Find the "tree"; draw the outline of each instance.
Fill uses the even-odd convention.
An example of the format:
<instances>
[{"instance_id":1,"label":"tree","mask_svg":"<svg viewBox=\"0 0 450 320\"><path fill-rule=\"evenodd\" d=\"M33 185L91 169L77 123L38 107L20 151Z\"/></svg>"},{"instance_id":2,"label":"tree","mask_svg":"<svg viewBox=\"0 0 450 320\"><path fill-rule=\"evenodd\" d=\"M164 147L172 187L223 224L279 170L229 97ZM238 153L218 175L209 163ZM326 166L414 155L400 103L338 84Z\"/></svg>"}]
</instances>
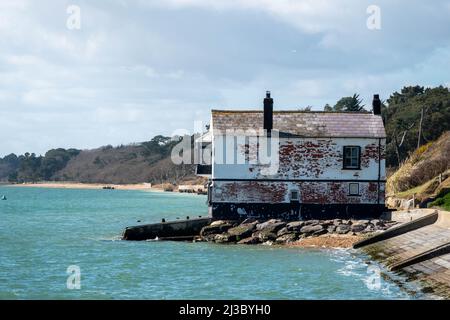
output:
<instances>
[{"instance_id":1,"label":"tree","mask_svg":"<svg viewBox=\"0 0 450 320\"><path fill-rule=\"evenodd\" d=\"M324 111L329 112L333 111L333 108L327 103L324 107Z\"/></svg>"},{"instance_id":2,"label":"tree","mask_svg":"<svg viewBox=\"0 0 450 320\"><path fill-rule=\"evenodd\" d=\"M358 112L365 111L364 109L364 105L362 105L362 99L359 99L359 95L355 93L353 96L349 97L344 97L339 100L333 108L334 111L343 111Z\"/></svg>"},{"instance_id":3,"label":"tree","mask_svg":"<svg viewBox=\"0 0 450 320\"><path fill-rule=\"evenodd\" d=\"M399 92L394 92L387 100L387 106L382 106L382 115L385 122L386 133L387 135L386 158L387 166L396 166L403 162L422 142L427 142L435 140L444 132L450 129L450 93L449 89L442 86L434 88L424 88L420 86L403 87Z\"/></svg>"}]
</instances>

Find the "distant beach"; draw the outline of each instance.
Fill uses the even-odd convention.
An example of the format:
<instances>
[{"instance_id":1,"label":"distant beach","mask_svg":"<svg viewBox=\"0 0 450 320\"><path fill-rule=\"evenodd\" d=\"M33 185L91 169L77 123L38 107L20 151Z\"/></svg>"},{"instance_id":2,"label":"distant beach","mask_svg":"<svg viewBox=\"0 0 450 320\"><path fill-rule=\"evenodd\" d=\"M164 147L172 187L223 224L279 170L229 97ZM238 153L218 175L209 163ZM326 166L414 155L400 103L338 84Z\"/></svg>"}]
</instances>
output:
<instances>
[{"instance_id":1,"label":"distant beach","mask_svg":"<svg viewBox=\"0 0 450 320\"><path fill-rule=\"evenodd\" d=\"M120 190L136 190L159 191L163 191L162 187L156 185L152 185L147 183L135 184L110 184L90 183L68 182L38 182L36 183L10 184L9 186L20 187L50 188L71 189L103 189L104 187L108 187Z\"/></svg>"}]
</instances>

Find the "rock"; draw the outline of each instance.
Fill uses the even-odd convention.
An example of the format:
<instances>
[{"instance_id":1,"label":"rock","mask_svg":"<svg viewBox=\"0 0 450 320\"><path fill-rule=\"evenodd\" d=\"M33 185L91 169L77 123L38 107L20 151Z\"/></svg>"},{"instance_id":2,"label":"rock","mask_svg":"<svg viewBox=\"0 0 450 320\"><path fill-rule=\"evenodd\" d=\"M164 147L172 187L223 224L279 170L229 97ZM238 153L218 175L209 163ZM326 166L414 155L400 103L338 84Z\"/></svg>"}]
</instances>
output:
<instances>
[{"instance_id":1,"label":"rock","mask_svg":"<svg viewBox=\"0 0 450 320\"><path fill-rule=\"evenodd\" d=\"M225 243L234 242L235 240L235 236L230 236L229 234L225 233L223 234L216 234L214 238L214 241L217 243Z\"/></svg>"},{"instance_id":2,"label":"rock","mask_svg":"<svg viewBox=\"0 0 450 320\"><path fill-rule=\"evenodd\" d=\"M318 230L312 233L312 236L318 236L328 233L327 229L326 229L322 228L324 229Z\"/></svg>"},{"instance_id":3,"label":"rock","mask_svg":"<svg viewBox=\"0 0 450 320\"><path fill-rule=\"evenodd\" d=\"M374 226L370 224L361 232L364 233L370 233L375 231L376 230Z\"/></svg>"},{"instance_id":4,"label":"rock","mask_svg":"<svg viewBox=\"0 0 450 320\"><path fill-rule=\"evenodd\" d=\"M359 223L356 223L352 225L351 226L350 230L353 232L360 232L362 231L367 227L368 223L363 223L357 222Z\"/></svg>"},{"instance_id":5,"label":"rock","mask_svg":"<svg viewBox=\"0 0 450 320\"><path fill-rule=\"evenodd\" d=\"M335 225L331 225L327 227L328 234L329 233L334 233L336 229L336 226Z\"/></svg>"},{"instance_id":6,"label":"rock","mask_svg":"<svg viewBox=\"0 0 450 320\"><path fill-rule=\"evenodd\" d=\"M248 218L244 220L244 222L243 220L241 224L254 223L259 223L259 221L257 219L253 218Z\"/></svg>"},{"instance_id":7,"label":"rock","mask_svg":"<svg viewBox=\"0 0 450 320\"><path fill-rule=\"evenodd\" d=\"M303 221L295 221L293 222L289 222L286 226L289 231L300 231L300 230L305 224L305 222Z\"/></svg>"},{"instance_id":8,"label":"rock","mask_svg":"<svg viewBox=\"0 0 450 320\"><path fill-rule=\"evenodd\" d=\"M326 228L331 225L333 225L333 220L324 220L320 222L321 225L325 228Z\"/></svg>"},{"instance_id":9,"label":"rock","mask_svg":"<svg viewBox=\"0 0 450 320\"><path fill-rule=\"evenodd\" d=\"M199 236L195 236L193 240L194 244L196 242L203 242L206 240L204 239L203 238Z\"/></svg>"},{"instance_id":10,"label":"rock","mask_svg":"<svg viewBox=\"0 0 450 320\"><path fill-rule=\"evenodd\" d=\"M267 246L273 245L273 241L269 241L271 240L267 241L261 244L265 245L269 245Z\"/></svg>"},{"instance_id":11,"label":"rock","mask_svg":"<svg viewBox=\"0 0 450 320\"><path fill-rule=\"evenodd\" d=\"M228 229L228 235L235 237L236 241L239 241L243 239L251 236L253 231L255 228L256 224L254 223L249 223L247 224L242 224L236 227L235 227Z\"/></svg>"},{"instance_id":12,"label":"rock","mask_svg":"<svg viewBox=\"0 0 450 320\"><path fill-rule=\"evenodd\" d=\"M279 219L272 219L268 220L262 223L258 223L257 226L257 230L261 230L267 227L268 225L276 223L283 222Z\"/></svg>"},{"instance_id":13,"label":"rock","mask_svg":"<svg viewBox=\"0 0 450 320\"><path fill-rule=\"evenodd\" d=\"M261 231L262 230L267 230L270 232L276 233L279 230L286 226L286 223L279 220L272 219L270 220L256 225L256 229Z\"/></svg>"},{"instance_id":14,"label":"rock","mask_svg":"<svg viewBox=\"0 0 450 320\"><path fill-rule=\"evenodd\" d=\"M308 220L304 221L305 226L308 225L314 225L312 226L317 225L321 222L318 220Z\"/></svg>"},{"instance_id":15,"label":"rock","mask_svg":"<svg viewBox=\"0 0 450 320\"><path fill-rule=\"evenodd\" d=\"M353 219L352 224L366 224L366 225L370 223L370 221L368 220L364 220L360 219L362 220L354 220Z\"/></svg>"},{"instance_id":16,"label":"rock","mask_svg":"<svg viewBox=\"0 0 450 320\"><path fill-rule=\"evenodd\" d=\"M378 219L372 219L371 221L370 219L370 224L375 225L373 226L377 226L380 222L380 220Z\"/></svg>"},{"instance_id":17,"label":"rock","mask_svg":"<svg viewBox=\"0 0 450 320\"><path fill-rule=\"evenodd\" d=\"M223 221L216 221L211 224L202 228L200 232L200 236L205 237L215 234L220 234L228 231L232 226L230 223Z\"/></svg>"},{"instance_id":18,"label":"rock","mask_svg":"<svg viewBox=\"0 0 450 320\"><path fill-rule=\"evenodd\" d=\"M263 229L265 230L257 231L252 235L259 238L261 242L272 241L276 239L277 238L277 234L272 232L268 229Z\"/></svg>"},{"instance_id":19,"label":"rock","mask_svg":"<svg viewBox=\"0 0 450 320\"><path fill-rule=\"evenodd\" d=\"M250 237L245 238L239 241L238 244L245 244L249 245L252 244L256 244L260 243L260 239L257 237L250 236Z\"/></svg>"},{"instance_id":20,"label":"rock","mask_svg":"<svg viewBox=\"0 0 450 320\"><path fill-rule=\"evenodd\" d=\"M341 234L345 234L349 232L350 232L351 227L349 225L345 224L341 224L339 225L338 225L336 229L336 233Z\"/></svg>"},{"instance_id":21,"label":"rock","mask_svg":"<svg viewBox=\"0 0 450 320\"><path fill-rule=\"evenodd\" d=\"M275 243L280 244L294 242L296 240L297 236L295 233L288 233L286 234L285 234L276 238Z\"/></svg>"},{"instance_id":22,"label":"rock","mask_svg":"<svg viewBox=\"0 0 450 320\"><path fill-rule=\"evenodd\" d=\"M209 226L215 226L224 224L228 223L227 221L223 220L215 220L217 221L213 221Z\"/></svg>"},{"instance_id":23,"label":"rock","mask_svg":"<svg viewBox=\"0 0 450 320\"><path fill-rule=\"evenodd\" d=\"M293 232L289 230L288 227L285 227L281 229L277 232L277 236L279 237L285 234L287 234Z\"/></svg>"},{"instance_id":24,"label":"rock","mask_svg":"<svg viewBox=\"0 0 450 320\"><path fill-rule=\"evenodd\" d=\"M307 225L301 228L300 231L303 234L311 234L315 232L319 231L323 229L323 226L318 224L316 225Z\"/></svg>"},{"instance_id":25,"label":"rock","mask_svg":"<svg viewBox=\"0 0 450 320\"><path fill-rule=\"evenodd\" d=\"M340 219L335 219L334 218L333 223L336 227L341 224L342 224L342 220Z\"/></svg>"}]
</instances>

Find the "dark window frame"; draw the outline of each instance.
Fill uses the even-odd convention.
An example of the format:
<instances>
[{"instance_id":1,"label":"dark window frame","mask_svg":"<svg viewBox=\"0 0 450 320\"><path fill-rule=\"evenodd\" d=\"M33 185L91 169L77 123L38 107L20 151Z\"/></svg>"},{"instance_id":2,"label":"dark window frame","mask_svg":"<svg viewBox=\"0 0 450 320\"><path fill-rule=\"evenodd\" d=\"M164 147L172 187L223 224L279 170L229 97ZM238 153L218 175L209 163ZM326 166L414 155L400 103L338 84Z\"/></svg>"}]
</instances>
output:
<instances>
[{"instance_id":1,"label":"dark window frame","mask_svg":"<svg viewBox=\"0 0 450 320\"><path fill-rule=\"evenodd\" d=\"M343 164L342 169L345 170L361 170L361 146L352 145L348 145L343 147ZM358 162L357 166L350 166L346 165L346 150L350 148L356 148L358 151L358 157L357 162Z\"/></svg>"},{"instance_id":2,"label":"dark window frame","mask_svg":"<svg viewBox=\"0 0 450 320\"><path fill-rule=\"evenodd\" d=\"M290 193L290 201L299 201L300 199L300 195L298 190L291 190ZM296 195L296 198L293 197L293 193L297 194Z\"/></svg>"},{"instance_id":3,"label":"dark window frame","mask_svg":"<svg viewBox=\"0 0 450 320\"><path fill-rule=\"evenodd\" d=\"M357 182L353 182L348 184L348 195L351 196L360 196L360 184ZM351 185L357 185L357 193L352 193L351 190Z\"/></svg>"}]
</instances>

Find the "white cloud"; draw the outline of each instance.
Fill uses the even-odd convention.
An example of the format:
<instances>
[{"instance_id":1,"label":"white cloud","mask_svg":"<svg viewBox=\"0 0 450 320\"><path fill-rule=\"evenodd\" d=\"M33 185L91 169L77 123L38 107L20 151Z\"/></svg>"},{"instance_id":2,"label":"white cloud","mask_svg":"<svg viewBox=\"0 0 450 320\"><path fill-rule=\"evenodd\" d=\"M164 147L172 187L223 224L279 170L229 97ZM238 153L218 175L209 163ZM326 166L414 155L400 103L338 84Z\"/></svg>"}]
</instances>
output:
<instances>
[{"instance_id":1,"label":"white cloud","mask_svg":"<svg viewBox=\"0 0 450 320\"><path fill-rule=\"evenodd\" d=\"M320 110L325 103L334 104L340 97L359 92L367 103L373 93L380 93L383 97L407 84L435 85L449 83L450 65L450 21L448 17L448 1L424 2L411 5L409 1L392 2L387 0L377 1L382 11L382 30L372 32L366 28L366 8L373 1L365 0L245 0L159 0L99 1L77 0L82 16L81 30L66 29L66 8L72 1L1 0L0 7L0 134L13 142L0 144L0 154L29 151L42 152L49 148L73 146L81 148L146 140L157 134L169 134L178 128L191 129L194 120L208 120L210 108L260 108L265 89L273 92L276 108L296 108L311 105Z\"/></svg>"}]
</instances>

